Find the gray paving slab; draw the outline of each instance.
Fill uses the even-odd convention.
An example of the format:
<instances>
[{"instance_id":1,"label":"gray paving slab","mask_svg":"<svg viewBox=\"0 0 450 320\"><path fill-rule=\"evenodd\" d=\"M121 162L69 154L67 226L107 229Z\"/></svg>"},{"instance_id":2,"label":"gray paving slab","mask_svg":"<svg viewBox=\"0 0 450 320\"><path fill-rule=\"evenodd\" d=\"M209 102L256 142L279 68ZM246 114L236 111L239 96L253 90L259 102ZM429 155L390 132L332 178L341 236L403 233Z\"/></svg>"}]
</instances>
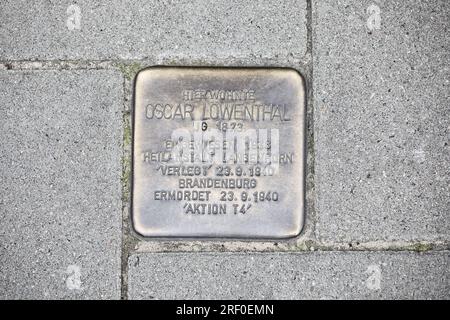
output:
<instances>
[{"instance_id":1,"label":"gray paving slab","mask_svg":"<svg viewBox=\"0 0 450 320\"><path fill-rule=\"evenodd\" d=\"M288 55L302 56L306 51L306 0L281 0L259 1L222 0L216 1L196 0L128 1L122 0L104 1L93 1L84 0L73 2L24 1L1 1L0 6L0 60L15 60L38 59L46 60L61 59L101 60L106 59L140 59L164 57L178 57L198 60L214 58L240 58L281 57L285 60Z\"/></svg>"},{"instance_id":2,"label":"gray paving slab","mask_svg":"<svg viewBox=\"0 0 450 320\"><path fill-rule=\"evenodd\" d=\"M129 261L129 298L134 299L326 299L379 299L383 298L400 299L450 299L449 251L433 253L392 252L329 252L283 253L243 253L239 254L227 253L160 253L134 254Z\"/></svg>"},{"instance_id":3,"label":"gray paving slab","mask_svg":"<svg viewBox=\"0 0 450 320\"><path fill-rule=\"evenodd\" d=\"M356 1L313 0L313 54L315 160L317 201L317 234L322 241L337 241L450 240L450 166L449 134L450 122L449 68L450 48L449 31L450 1Z\"/></svg>"},{"instance_id":4,"label":"gray paving slab","mask_svg":"<svg viewBox=\"0 0 450 320\"><path fill-rule=\"evenodd\" d=\"M1 112L0 123L1 140L0 147L0 174L2 181L0 185L0 299L49 299L120 298L121 212L121 164L123 88L121 75L117 71L88 71L0 71L0 108Z\"/></svg>"}]
</instances>

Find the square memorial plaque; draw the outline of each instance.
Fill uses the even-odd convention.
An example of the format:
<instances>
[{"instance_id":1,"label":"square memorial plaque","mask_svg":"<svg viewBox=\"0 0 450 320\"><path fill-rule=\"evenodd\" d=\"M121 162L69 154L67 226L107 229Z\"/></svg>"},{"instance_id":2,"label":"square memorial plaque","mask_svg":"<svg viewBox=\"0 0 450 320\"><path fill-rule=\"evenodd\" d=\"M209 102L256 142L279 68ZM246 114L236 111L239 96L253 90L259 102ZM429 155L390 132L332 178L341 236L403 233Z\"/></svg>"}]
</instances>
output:
<instances>
[{"instance_id":1,"label":"square memorial plaque","mask_svg":"<svg viewBox=\"0 0 450 320\"><path fill-rule=\"evenodd\" d=\"M303 227L304 203L305 114L305 87L303 77L293 69L269 68L208 68L152 67L139 72L135 81L134 101L132 191L132 218L135 231L145 237L176 238L213 238L270 239L295 237Z\"/></svg>"}]
</instances>

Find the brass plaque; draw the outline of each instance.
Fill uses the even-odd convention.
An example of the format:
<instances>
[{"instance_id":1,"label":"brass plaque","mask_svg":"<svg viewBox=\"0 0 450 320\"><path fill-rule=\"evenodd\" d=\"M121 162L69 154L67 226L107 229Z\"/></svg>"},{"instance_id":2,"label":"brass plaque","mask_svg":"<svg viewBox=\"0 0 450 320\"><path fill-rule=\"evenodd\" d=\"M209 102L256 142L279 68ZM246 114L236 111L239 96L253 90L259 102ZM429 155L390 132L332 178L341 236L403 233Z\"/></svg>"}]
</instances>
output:
<instances>
[{"instance_id":1,"label":"brass plaque","mask_svg":"<svg viewBox=\"0 0 450 320\"><path fill-rule=\"evenodd\" d=\"M272 239L293 237L299 234L303 225L304 201L305 117L305 87L303 77L293 69L270 68L266 69L242 68L199 68L153 67L140 71L136 78L134 95L132 213L133 226L136 232L145 237L176 238L219 238Z\"/></svg>"}]
</instances>

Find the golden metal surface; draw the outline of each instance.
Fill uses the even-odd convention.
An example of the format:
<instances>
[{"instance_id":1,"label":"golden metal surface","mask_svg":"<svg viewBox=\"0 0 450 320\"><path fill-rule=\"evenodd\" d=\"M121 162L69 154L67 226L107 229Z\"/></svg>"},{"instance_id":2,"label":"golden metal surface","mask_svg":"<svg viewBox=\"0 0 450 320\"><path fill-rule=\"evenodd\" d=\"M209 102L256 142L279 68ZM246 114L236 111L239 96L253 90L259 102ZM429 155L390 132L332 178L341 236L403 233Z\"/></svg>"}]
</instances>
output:
<instances>
[{"instance_id":1,"label":"golden metal surface","mask_svg":"<svg viewBox=\"0 0 450 320\"><path fill-rule=\"evenodd\" d=\"M305 91L304 80L296 70L288 69L151 67L142 71L136 76L134 98L133 152L132 218L135 231L145 237L174 238L240 238L249 239L286 238L298 235L302 229L304 210L305 122Z\"/></svg>"}]
</instances>

